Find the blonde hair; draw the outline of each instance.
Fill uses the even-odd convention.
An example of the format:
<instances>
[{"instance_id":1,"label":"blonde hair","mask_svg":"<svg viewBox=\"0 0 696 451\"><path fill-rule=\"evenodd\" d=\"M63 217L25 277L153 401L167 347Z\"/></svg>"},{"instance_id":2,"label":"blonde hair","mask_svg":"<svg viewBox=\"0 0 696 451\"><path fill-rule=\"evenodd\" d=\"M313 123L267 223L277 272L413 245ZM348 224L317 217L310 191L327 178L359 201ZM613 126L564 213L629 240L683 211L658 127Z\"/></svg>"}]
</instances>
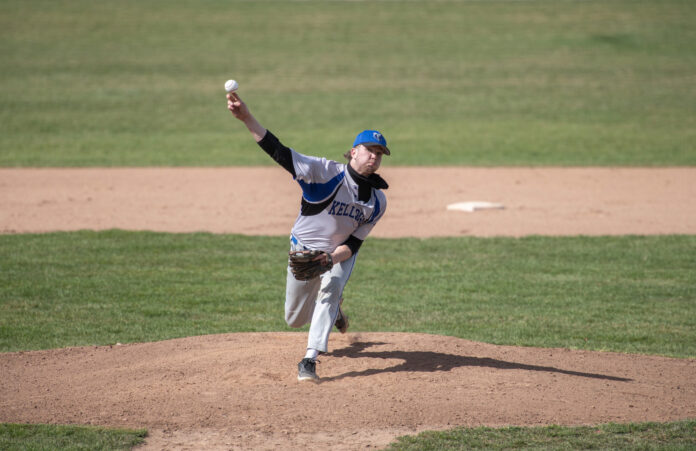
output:
<instances>
[{"instance_id":1,"label":"blonde hair","mask_svg":"<svg viewBox=\"0 0 696 451\"><path fill-rule=\"evenodd\" d=\"M353 148L352 148L349 150L343 155L349 163L351 161L352 157L351 153L352 153Z\"/></svg>"}]
</instances>

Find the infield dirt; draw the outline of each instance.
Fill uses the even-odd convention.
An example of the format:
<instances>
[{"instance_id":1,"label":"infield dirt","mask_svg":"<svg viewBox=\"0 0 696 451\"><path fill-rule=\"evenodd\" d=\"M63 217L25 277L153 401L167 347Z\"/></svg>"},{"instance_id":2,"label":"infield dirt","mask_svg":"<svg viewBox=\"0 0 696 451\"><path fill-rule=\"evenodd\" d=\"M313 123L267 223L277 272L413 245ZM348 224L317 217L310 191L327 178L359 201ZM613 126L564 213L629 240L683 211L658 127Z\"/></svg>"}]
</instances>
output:
<instances>
[{"instance_id":1,"label":"infield dirt","mask_svg":"<svg viewBox=\"0 0 696 451\"><path fill-rule=\"evenodd\" d=\"M670 234L696 234L696 168L386 168L381 172L389 183L387 213L373 231L375 237L478 236ZM275 167L256 168L4 169L0 169L0 233L16 233L87 229L153 230L175 232L202 231L256 235L287 235L299 211L301 190L286 171ZM503 204L505 209L470 213L447 211L447 205L466 201L485 201Z\"/></svg>"},{"instance_id":2,"label":"infield dirt","mask_svg":"<svg viewBox=\"0 0 696 451\"><path fill-rule=\"evenodd\" d=\"M696 417L696 360L597 352L497 346L448 337L419 334L354 333L331 335L331 352L320 359L321 384L296 382L296 366L305 344L306 334L289 332L213 335L149 343L0 354L0 422L92 424L146 428L151 432L143 449L357 449L382 447L400 435L459 426L500 425L586 424L635 421L664 421ZM696 168L587 168L483 169L461 168L387 168L382 173L390 183L388 213L375 230L374 236L594 235L696 233ZM279 168L168 169L0 169L0 232L9 233L112 228L182 232L201 230L219 233L287 234L297 213L300 191ZM471 213L446 211L447 204L473 200L503 203L506 209Z\"/></svg>"}]
</instances>

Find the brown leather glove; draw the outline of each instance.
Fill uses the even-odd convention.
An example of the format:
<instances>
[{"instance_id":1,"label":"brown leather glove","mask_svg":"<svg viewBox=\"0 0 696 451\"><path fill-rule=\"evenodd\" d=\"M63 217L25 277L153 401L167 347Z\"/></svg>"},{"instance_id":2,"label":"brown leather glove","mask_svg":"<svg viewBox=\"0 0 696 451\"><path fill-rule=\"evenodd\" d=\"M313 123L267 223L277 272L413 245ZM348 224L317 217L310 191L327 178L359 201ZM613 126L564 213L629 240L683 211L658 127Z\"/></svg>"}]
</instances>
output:
<instances>
[{"instance_id":1,"label":"brown leather glove","mask_svg":"<svg viewBox=\"0 0 696 451\"><path fill-rule=\"evenodd\" d=\"M289 252L289 265L294 276L298 280L310 280L328 271L333 267L333 263L331 255L326 252L318 250L307 250L305 251L293 251Z\"/></svg>"}]
</instances>

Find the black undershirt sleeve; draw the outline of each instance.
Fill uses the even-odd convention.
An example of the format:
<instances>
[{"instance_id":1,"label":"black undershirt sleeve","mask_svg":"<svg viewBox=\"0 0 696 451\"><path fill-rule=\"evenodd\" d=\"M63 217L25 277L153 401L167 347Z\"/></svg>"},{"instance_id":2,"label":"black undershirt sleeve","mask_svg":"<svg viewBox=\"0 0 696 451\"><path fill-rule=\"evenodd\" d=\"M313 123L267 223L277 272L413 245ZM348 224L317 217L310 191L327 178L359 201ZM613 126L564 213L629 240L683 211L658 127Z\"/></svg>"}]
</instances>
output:
<instances>
[{"instance_id":1,"label":"black undershirt sleeve","mask_svg":"<svg viewBox=\"0 0 696 451\"><path fill-rule=\"evenodd\" d=\"M353 256L357 253L363 242L363 240L361 240L352 235L342 244L349 246Z\"/></svg>"},{"instance_id":2,"label":"black undershirt sleeve","mask_svg":"<svg viewBox=\"0 0 696 451\"><path fill-rule=\"evenodd\" d=\"M285 146L279 141L277 137L267 130L266 134L258 144L261 148L279 164L289 172L292 174L294 179L296 176L292 159L292 154L289 148ZM342 244L349 246L353 256L357 253L363 242L363 241L352 235Z\"/></svg>"},{"instance_id":3,"label":"black undershirt sleeve","mask_svg":"<svg viewBox=\"0 0 696 451\"><path fill-rule=\"evenodd\" d=\"M267 130L262 140L258 142L259 146L280 165L293 175L294 179L296 176L292 159L292 154L289 148L285 146L279 141L277 137Z\"/></svg>"}]
</instances>

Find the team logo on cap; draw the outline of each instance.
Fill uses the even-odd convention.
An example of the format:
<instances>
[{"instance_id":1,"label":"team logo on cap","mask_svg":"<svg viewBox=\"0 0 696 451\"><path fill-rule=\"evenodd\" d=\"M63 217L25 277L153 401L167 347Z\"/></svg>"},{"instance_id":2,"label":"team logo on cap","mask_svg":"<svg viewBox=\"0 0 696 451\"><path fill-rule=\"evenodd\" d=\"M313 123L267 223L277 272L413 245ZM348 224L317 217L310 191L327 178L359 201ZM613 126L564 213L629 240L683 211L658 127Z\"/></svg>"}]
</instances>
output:
<instances>
[{"instance_id":1,"label":"team logo on cap","mask_svg":"<svg viewBox=\"0 0 696 451\"><path fill-rule=\"evenodd\" d=\"M373 135L374 139L378 142L381 142L382 138L382 135L378 132L374 132Z\"/></svg>"}]
</instances>

